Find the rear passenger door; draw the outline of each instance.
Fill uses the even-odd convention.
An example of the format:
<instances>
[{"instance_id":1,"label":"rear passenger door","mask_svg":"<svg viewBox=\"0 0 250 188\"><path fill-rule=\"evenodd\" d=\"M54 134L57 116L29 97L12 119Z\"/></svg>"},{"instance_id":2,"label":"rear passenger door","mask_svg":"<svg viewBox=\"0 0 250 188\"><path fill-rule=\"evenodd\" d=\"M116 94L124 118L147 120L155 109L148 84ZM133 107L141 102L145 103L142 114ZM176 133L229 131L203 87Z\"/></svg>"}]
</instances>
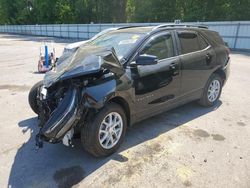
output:
<instances>
[{"instance_id":1,"label":"rear passenger door","mask_svg":"<svg viewBox=\"0 0 250 188\"><path fill-rule=\"evenodd\" d=\"M194 31L178 31L177 33L179 46L179 50L181 63L181 94L191 94L195 92L201 92L205 85L209 77L212 72L215 65L216 54L207 41L198 33Z\"/></svg>"}]
</instances>

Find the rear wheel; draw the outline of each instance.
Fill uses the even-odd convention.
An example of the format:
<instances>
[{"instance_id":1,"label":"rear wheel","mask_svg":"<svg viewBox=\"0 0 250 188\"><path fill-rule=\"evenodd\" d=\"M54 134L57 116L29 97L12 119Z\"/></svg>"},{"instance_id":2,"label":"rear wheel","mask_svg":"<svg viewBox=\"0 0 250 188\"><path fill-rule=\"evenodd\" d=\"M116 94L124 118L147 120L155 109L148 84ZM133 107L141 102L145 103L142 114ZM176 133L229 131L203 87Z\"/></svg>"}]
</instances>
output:
<instances>
[{"instance_id":1,"label":"rear wheel","mask_svg":"<svg viewBox=\"0 0 250 188\"><path fill-rule=\"evenodd\" d=\"M204 89L202 97L199 102L202 106L209 107L214 105L218 100L221 94L222 88L222 80L220 76L216 74L212 74L207 83Z\"/></svg>"},{"instance_id":2,"label":"rear wheel","mask_svg":"<svg viewBox=\"0 0 250 188\"><path fill-rule=\"evenodd\" d=\"M124 111L122 107L115 103L109 103L99 112L95 116L92 120L88 120L81 130L81 139L84 149L96 157L101 157L110 155L116 151L124 140L127 124L127 119Z\"/></svg>"},{"instance_id":3,"label":"rear wheel","mask_svg":"<svg viewBox=\"0 0 250 188\"><path fill-rule=\"evenodd\" d=\"M34 85L31 89L29 93L28 99L29 103L30 106L33 111L37 114L38 114L38 110L37 99L37 94L38 88L42 86L43 82L44 81L40 81Z\"/></svg>"}]
</instances>

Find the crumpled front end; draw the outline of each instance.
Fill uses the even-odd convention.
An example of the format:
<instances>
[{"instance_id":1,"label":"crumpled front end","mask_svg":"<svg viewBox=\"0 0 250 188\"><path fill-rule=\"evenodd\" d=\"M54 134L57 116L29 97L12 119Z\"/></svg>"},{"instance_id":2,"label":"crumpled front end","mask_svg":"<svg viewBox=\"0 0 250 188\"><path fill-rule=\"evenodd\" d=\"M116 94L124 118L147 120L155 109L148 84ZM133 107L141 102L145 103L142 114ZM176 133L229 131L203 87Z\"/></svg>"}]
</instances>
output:
<instances>
[{"instance_id":1,"label":"crumpled front end","mask_svg":"<svg viewBox=\"0 0 250 188\"><path fill-rule=\"evenodd\" d=\"M75 126L80 118L79 117L80 110L84 110L81 108L79 108L81 98L80 89L71 85L69 88L61 88L57 90L50 93L50 90L43 87L39 88L38 97L39 114L40 124L39 123L40 130L36 138L36 144L38 147L42 147L42 141L47 141L51 143L55 143L60 142L67 133L69 131Z\"/></svg>"},{"instance_id":2,"label":"crumpled front end","mask_svg":"<svg viewBox=\"0 0 250 188\"><path fill-rule=\"evenodd\" d=\"M108 49L92 46L87 48L81 47L74 53L62 56L58 61L57 70L47 72L44 79L43 86L38 89L37 103L39 107L39 113L40 125L39 123L40 130L36 138L36 144L38 147L42 147L42 141L47 141L51 143L56 143L61 141L65 141L64 137L71 137L74 131L74 127L78 124L79 120L84 120L89 109L94 108L98 108L99 103L104 103L103 99L99 95L105 97L110 95L114 90L116 86L116 81L114 81L114 77L119 77L124 74L125 71L123 67L120 63L113 49Z\"/></svg>"}]
</instances>

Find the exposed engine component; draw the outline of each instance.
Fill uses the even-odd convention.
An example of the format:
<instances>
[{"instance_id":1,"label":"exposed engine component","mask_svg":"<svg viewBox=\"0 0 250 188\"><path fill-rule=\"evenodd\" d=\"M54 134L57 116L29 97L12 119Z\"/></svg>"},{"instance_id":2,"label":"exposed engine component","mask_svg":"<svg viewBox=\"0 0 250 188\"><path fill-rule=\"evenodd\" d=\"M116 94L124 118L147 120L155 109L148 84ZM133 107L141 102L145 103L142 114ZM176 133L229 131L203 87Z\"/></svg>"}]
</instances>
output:
<instances>
[{"instance_id":1,"label":"exposed engine component","mask_svg":"<svg viewBox=\"0 0 250 188\"><path fill-rule=\"evenodd\" d=\"M74 129L73 128L67 132L63 138L62 141L65 146L69 146L74 147L73 142L72 144L72 140L74 133Z\"/></svg>"}]
</instances>

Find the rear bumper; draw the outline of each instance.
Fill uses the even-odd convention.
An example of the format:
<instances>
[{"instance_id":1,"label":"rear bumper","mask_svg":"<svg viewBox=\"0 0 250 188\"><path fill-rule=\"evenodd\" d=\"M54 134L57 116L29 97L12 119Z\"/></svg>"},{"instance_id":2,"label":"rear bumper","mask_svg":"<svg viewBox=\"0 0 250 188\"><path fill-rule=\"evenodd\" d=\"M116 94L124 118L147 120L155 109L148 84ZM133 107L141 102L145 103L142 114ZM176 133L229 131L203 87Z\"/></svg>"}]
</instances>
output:
<instances>
[{"instance_id":1,"label":"rear bumper","mask_svg":"<svg viewBox=\"0 0 250 188\"><path fill-rule=\"evenodd\" d=\"M41 129L39 134L41 139L52 143L56 143L62 140L63 136L74 126L77 118L77 113L78 107L77 109L78 103L78 93L77 89L69 89L66 94L62 101L60 103L57 108L52 114L48 120Z\"/></svg>"}]
</instances>

